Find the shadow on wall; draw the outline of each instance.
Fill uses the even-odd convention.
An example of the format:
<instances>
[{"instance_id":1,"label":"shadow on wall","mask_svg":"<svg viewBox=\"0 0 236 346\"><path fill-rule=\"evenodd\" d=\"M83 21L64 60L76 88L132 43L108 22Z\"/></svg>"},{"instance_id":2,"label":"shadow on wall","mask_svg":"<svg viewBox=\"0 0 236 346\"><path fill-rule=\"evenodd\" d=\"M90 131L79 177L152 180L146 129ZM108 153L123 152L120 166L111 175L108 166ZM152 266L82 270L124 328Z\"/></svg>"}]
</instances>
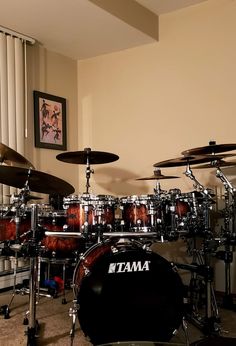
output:
<instances>
[{"instance_id":1,"label":"shadow on wall","mask_svg":"<svg viewBox=\"0 0 236 346\"><path fill-rule=\"evenodd\" d=\"M108 191L113 195L120 196L126 196L135 195L148 194L148 191L150 191L150 187L142 181L135 181L139 176L130 171L123 169L111 167L100 168L95 170L94 179L97 185Z\"/></svg>"}]
</instances>

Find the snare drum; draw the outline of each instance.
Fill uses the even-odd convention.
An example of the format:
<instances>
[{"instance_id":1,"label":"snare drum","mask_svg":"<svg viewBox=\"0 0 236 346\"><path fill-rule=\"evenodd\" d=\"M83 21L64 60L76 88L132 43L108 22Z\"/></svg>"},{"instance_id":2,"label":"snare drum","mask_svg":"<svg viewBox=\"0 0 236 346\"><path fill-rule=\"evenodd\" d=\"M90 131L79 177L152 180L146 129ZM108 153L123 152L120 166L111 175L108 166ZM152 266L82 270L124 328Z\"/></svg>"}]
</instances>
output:
<instances>
[{"instance_id":1,"label":"snare drum","mask_svg":"<svg viewBox=\"0 0 236 346\"><path fill-rule=\"evenodd\" d=\"M75 195L65 198L64 199L64 208L66 209L67 217L66 222L69 227L70 231L78 231L82 233L84 230L85 226L88 226L88 230L91 232L96 229L96 226L101 225L104 229L109 230L113 229L114 225L115 217L115 208L117 201L113 196L107 195L102 195L83 194L79 195Z\"/></svg>"},{"instance_id":2,"label":"snare drum","mask_svg":"<svg viewBox=\"0 0 236 346\"><path fill-rule=\"evenodd\" d=\"M159 213L158 208L159 203L156 195L133 195L132 196L124 197L120 198L120 204L122 211L122 217L124 221L124 225L126 230L142 231L148 231L153 229L156 225L157 221L157 217L159 217Z\"/></svg>"},{"instance_id":3,"label":"snare drum","mask_svg":"<svg viewBox=\"0 0 236 346\"><path fill-rule=\"evenodd\" d=\"M181 324L184 312L183 303L183 286L181 278L168 261L156 253L133 242L124 241L113 242L109 240L96 244L87 250L76 265L73 277L74 296L79 305L78 316L81 328L86 336L90 338L91 342L95 345L118 341L159 341L166 342L170 340L174 331L178 329Z\"/></svg>"},{"instance_id":4,"label":"snare drum","mask_svg":"<svg viewBox=\"0 0 236 346\"><path fill-rule=\"evenodd\" d=\"M64 237L50 236L46 236L42 238L41 244L43 247L43 257L56 258L72 258L75 251L79 250L81 245L78 238ZM63 231L63 228L66 222L66 214L65 210L61 211L46 211L41 209L38 216L40 225L44 230L49 231L57 232L58 231Z\"/></svg>"},{"instance_id":5,"label":"snare drum","mask_svg":"<svg viewBox=\"0 0 236 346\"><path fill-rule=\"evenodd\" d=\"M0 241L15 240L16 240L16 208L11 205L1 205L0 208ZM29 230L30 230L31 222L31 215L30 211L28 207L20 207L18 211L19 217L19 235L21 235Z\"/></svg>"}]
</instances>

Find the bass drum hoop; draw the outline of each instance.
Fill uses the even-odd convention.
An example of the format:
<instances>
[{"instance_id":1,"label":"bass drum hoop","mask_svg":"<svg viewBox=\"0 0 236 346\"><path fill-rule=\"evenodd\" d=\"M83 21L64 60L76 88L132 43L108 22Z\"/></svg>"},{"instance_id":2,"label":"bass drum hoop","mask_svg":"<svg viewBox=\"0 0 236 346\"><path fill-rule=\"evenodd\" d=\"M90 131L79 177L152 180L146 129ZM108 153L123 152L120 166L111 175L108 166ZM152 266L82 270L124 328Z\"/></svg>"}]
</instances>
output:
<instances>
[{"instance_id":1,"label":"bass drum hoop","mask_svg":"<svg viewBox=\"0 0 236 346\"><path fill-rule=\"evenodd\" d=\"M73 286L75 298L79 306L78 317L82 331L88 336L93 344L97 345L111 342L134 341L155 341L168 342L182 322L184 313L183 300L183 284L181 278L168 261L153 251L145 249L131 241L121 241L116 242L109 239L101 243L97 243L87 250L76 265L73 277ZM144 269L132 272L127 269L130 263L139 263ZM127 268L122 272L120 263L126 263ZM107 273L116 266L117 271Z\"/></svg>"}]
</instances>

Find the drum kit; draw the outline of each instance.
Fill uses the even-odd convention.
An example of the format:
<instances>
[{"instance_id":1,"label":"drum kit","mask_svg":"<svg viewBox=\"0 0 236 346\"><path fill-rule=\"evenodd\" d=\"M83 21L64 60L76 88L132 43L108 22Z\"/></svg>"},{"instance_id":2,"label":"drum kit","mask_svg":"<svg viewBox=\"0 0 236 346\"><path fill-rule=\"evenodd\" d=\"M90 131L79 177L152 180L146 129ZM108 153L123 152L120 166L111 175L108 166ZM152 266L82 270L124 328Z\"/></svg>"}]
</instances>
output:
<instances>
[{"instance_id":1,"label":"drum kit","mask_svg":"<svg viewBox=\"0 0 236 346\"><path fill-rule=\"evenodd\" d=\"M201 327L206 334L219 333L219 316L212 283L214 278L211 262L212 255L225 261L225 305L232 307L232 300L230 280L230 270L236 238L235 223L235 188L222 171L221 167L236 166L236 162L224 160L235 155L228 152L236 149L236 144L217 144L211 141L208 146L191 149L182 152L181 157L159 162L154 164L154 175L136 179L157 181L153 194L124 196L119 198L109 195L96 195L90 193L90 178L94 171L90 165L110 163L118 160L119 156L107 152L93 151L89 148L79 151L61 153L55 158L66 163L85 165L86 185L86 192L76 195L73 186L61 179L34 169L30 162L4 144L0 144L0 183L20 189L20 194L14 195L12 205L1 207L0 243L17 253L21 252L30 259L29 308L29 320L27 334L27 345L36 345L38 323L36 317L36 300L39 257L66 259L74 253L75 265L72 282L74 301L69 313L72 318L72 324L70 335L73 341L77 317L84 333L94 345L138 340L164 342L168 342L182 324L186 334L186 344L188 344L185 320L186 317ZM215 202L214 195L211 190L203 186L195 177L192 170L193 165L197 168L214 168L225 189L224 225L219 235L215 235L210 223L209 213ZM193 255L193 264L186 264L169 262L151 249L151 245L156 242L163 243L177 240L181 238L194 240L190 250ZM196 306L185 307L186 289L178 273L178 268L189 271L192 276L190 291L194 289L194 284L199 276L203 277L205 288L205 314L203 318L195 315ZM194 192L182 193L180 189L174 188L167 191L161 190L160 180L180 178L173 175L163 175L160 170L164 167L177 167L186 166L185 175L194 182ZM37 192L61 197L58 210L50 205L40 204L26 204L32 199L40 199L31 192ZM9 316L10 303L5 311L5 317ZM199 249L196 244L199 238L203 240ZM217 251L219 246L224 246L224 251Z\"/></svg>"}]
</instances>

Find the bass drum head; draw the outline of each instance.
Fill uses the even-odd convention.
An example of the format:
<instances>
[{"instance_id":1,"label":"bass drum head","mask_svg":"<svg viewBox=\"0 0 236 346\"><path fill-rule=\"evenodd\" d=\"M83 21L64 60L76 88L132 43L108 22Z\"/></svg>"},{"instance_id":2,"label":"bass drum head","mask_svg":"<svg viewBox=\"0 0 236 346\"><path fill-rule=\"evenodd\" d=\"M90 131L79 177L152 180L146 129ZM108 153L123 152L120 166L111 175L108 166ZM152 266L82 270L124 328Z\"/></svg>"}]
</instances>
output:
<instances>
[{"instance_id":1,"label":"bass drum head","mask_svg":"<svg viewBox=\"0 0 236 346\"><path fill-rule=\"evenodd\" d=\"M119 341L159 341L166 342L170 340L175 330L179 328L183 317L183 287L182 280L169 262L154 252L145 250L140 247L131 247L126 245L119 248L110 247L110 251L103 251L103 245L97 244L101 251L101 257L97 256L97 248L95 247L96 256L93 265L89 259L90 265L88 273L82 278L77 294L77 298L79 306L78 312L78 316L81 328L85 335L89 337L92 343L96 345ZM76 269L81 272L80 264ZM88 257L92 255L92 253L88 253ZM86 261L86 253L84 257Z\"/></svg>"}]
</instances>

